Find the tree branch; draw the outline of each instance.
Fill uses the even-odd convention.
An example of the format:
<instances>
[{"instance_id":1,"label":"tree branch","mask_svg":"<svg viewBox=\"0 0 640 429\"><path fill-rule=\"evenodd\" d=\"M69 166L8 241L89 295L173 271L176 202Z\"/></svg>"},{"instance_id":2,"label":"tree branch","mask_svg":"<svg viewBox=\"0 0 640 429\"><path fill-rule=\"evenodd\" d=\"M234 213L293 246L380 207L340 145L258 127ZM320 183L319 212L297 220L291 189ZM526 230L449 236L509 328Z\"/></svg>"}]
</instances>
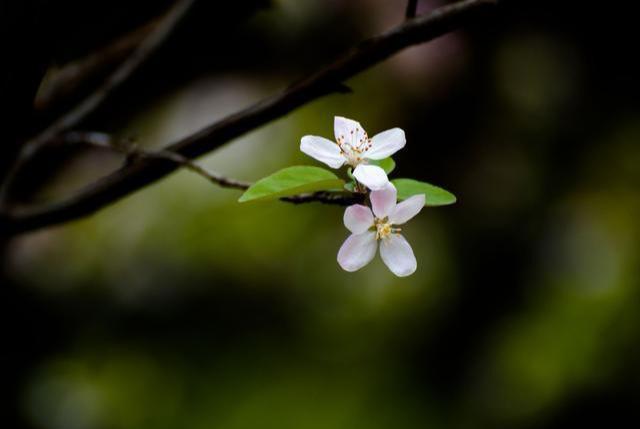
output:
<instances>
[{"instance_id":1,"label":"tree branch","mask_svg":"<svg viewBox=\"0 0 640 429\"><path fill-rule=\"evenodd\" d=\"M99 107L108 96L119 87L161 46L177 23L191 6L195 0L178 0L149 34L134 51L106 80L103 84L71 110L56 120L48 127L32 139L26 142L21 149L15 163L10 169L0 190L0 203L6 202L9 189L17 174L31 157L49 142L64 132L69 130L76 126Z\"/></svg>"},{"instance_id":2,"label":"tree branch","mask_svg":"<svg viewBox=\"0 0 640 429\"><path fill-rule=\"evenodd\" d=\"M365 41L332 64L281 92L227 117L171 145L166 149L190 159L211 151L226 142L284 115L309 102L334 91L347 79L409 46L434 39L482 16L496 4L496 0L464 0L435 10L428 14L417 17L383 34ZM106 177L66 200L39 208L4 213L0 219L0 229L10 234L14 234L64 222L90 214L139 189L164 177L179 167L174 163L153 159L140 159Z\"/></svg>"},{"instance_id":3,"label":"tree branch","mask_svg":"<svg viewBox=\"0 0 640 429\"><path fill-rule=\"evenodd\" d=\"M193 4L194 0L178 0L166 14L149 35L142 41L138 47L95 92L91 94L73 109L54 122L54 123L25 145L24 153L28 156L49 140L62 133L76 126L98 107L108 96L128 79L164 42L175 26Z\"/></svg>"},{"instance_id":4,"label":"tree branch","mask_svg":"<svg viewBox=\"0 0 640 429\"><path fill-rule=\"evenodd\" d=\"M100 149L104 149L124 155L128 162L134 162L138 159L152 159L168 161L197 174L220 187L244 190L248 189L252 183L230 178L211 171L197 163L177 153L166 150L150 151L138 148L127 143L127 142L116 144L108 134L96 132L85 132L73 131L62 136L63 143L70 144L86 144ZM315 202L345 206L364 201L365 195L335 192L321 191L320 192L301 194L280 198L281 201L297 204Z\"/></svg>"},{"instance_id":5,"label":"tree branch","mask_svg":"<svg viewBox=\"0 0 640 429\"><path fill-rule=\"evenodd\" d=\"M408 0L405 14L405 18L407 19L411 19L415 17L417 13L417 10L418 0Z\"/></svg>"},{"instance_id":6,"label":"tree branch","mask_svg":"<svg viewBox=\"0 0 640 429\"><path fill-rule=\"evenodd\" d=\"M47 110L74 95L78 88L107 69L115 66L129 56L156 28L162 19L157 17L152 20L82 58L74 60L60 67L48 71L36 96L34 103L35 109L41 112Z\"/></svg>"},{"instance_id":7,"label":"tree branch","mask_svg":"<svg viewBox=\"0 0 640 429\"><path fill-rule=\"evenodd\" d=\"M150 151L138 148L128 144L115 144L107 134L91 132L72 132L65 135L65 140L70 143L84 143L96 147L116 152L126 156L127 163L132 163L142 159L161 160L169 161L179 167L182 167L199 175L205 178L211 182L221 187L245 190L251 186L251 183L237 180L209 171L206 168L178 153L167 150Z\"/></svg>"}]
</instances>

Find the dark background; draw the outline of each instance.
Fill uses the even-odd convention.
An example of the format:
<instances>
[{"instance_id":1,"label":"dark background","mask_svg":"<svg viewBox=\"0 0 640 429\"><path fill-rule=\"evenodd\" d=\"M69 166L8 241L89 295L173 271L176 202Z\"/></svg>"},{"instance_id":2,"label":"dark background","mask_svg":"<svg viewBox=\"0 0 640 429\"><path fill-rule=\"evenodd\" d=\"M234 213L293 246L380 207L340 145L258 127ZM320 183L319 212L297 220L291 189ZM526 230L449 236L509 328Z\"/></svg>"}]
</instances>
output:
<instances>
[{"instance_id":1,"label":"dark background","mask_svg":"<svg viewBox=\"0 0 640 429\"><path fill-rule=\"evenodd\" d=\"M341 208L318 205L237 204L238 191L217 189L198 176L182 171L86 219L5 240L2 247L3 427L64 428L423 428L553 428L588 422L611 427L625 419L637 424L639 400L640 204L640 114L638 107L636 17L621 3L506 1L487 19L426 45L410 49L347 82L353 94L328 96L225 146L200 161L210 169L251 181L291 164L317 165L297 151L302 134L331 135L334 114L358 119L371 135L395 125L406 130L408 146L396 155L395 177L411 177L443 186L458 195L457 205L424 210L404 231L418 258L418 272L405 280L393 277L378 259L355 275L341 272L334 258L345 235ZM137 138L145 147L158 148L282 88L326 64L349 47L402 21L406 2L386 0L335 0L217 2L200 0L159 51L80 128ZM33 109L34 99L46 71L85 56L164 12L171 1L1 1L0 10L1 81L3 132L1 167L6 170L21 143L74 103L117 65L112 63L73 96L46 108ZM56 148L35 159L22 174L12 197L23 204L58 199L118 166L120 157L98 151ZM427 12L439 3L424 1L418 11Z\"/></svg>"}]
</instances>

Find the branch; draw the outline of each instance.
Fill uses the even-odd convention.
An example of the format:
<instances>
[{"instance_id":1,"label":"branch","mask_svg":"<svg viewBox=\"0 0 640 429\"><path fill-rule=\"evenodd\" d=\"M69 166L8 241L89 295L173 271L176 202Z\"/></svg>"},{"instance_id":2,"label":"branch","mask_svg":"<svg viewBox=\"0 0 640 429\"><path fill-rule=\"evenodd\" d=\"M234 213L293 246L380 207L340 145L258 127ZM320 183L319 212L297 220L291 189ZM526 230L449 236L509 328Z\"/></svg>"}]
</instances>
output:
<instances>
[{"instance_id":1,"label":"branch","mask_svg":"<svg viewBox=\"0 0 640 429\"><path fill-rule=\"evenodd\" d=\"M417 10L418 0L408 0L405 14L405 18L407 19L411 19L415 17L417 13Z\"/></svg>"},{"instance_id":2,"label":"branch","mask_svg":"<svg viewBox=\"0 0 640 429\"><path fill-rule=\"evenodd\" d=\"M21 149L17 159L7 175L0 191L0 202L6 202L9 189L15 179L16 175L33 155L49 142L64 132L69 130L76 126L92 113L103 103L105 99L119 87L162 45L177 23L191 6L195 0L179 0L174 5L127 59L109 76L103 84L71 110L56 120L48 127L32 139L26 142Z\"/></svg>"},{"instance_id":3,"label":"branch","mask_svg":"<svg viewBox=\"0 0 640 429\"><path fill-rule=\"evenodd\" d=\"M244 190L248 189L252 183L231 178L212 172L199 164L177 153L166 150L152 151L144 150L131 145L127 142L116 144L108 134L96 132L82 132L74 131L61 136L62 143L69 144L85 144L125 155L128 162L134 162L138 159L152 159L168 161L197 174L214 184L221 187ZM281 201L297 204L316 202L345 206L364 201L365 195L321 191L319 192L302 194L280 198Z\"/></svg>"},{"instance_id":4,"label":"branch","mask_svg":"<svg viewBox=\"0 0 640 429\"><path fill-rule=\"evenodd\" d=\"M34 108L41 112L69 98L84 84L109 68L115 66L131 54L154 30L162 19L154 18L153 20L120 37L103 47L82 58L74 60L58 68L50 69L47 73L34 101Z\"/></svg>"},{"instance_id":5,"label":"branch","mask_svg":"<svg viewBox=\"0 0 640 429\"><path fill-rule=\"evenodd\" d=\"M343 81L376 64L407 47L432 40L479 18L496 4L496 0L464 0L435 10L428 14L412 19L385 33L367 40L329 66L277 94L223 119L171 145L166 149L190 159L211 151L226 142L284 115L309 102L334 91L341 86ZM64 222L88 215L149 184L166 176L178 168L175 164L153 159L140 159L102 179L66 200L41 207L17 212L5 212L0 220L1 228L11 235Z\"/></svg>"},{"instance_id":6,"label":"branch","mask_svg":"<svg viewBox=\"0 0 640 429\"><path fill-rule=\"evenodd\" d=\"M194 0L179 0L171 8L153 30L142 42L138 47L95 92L90 95L69 112L57 120L49 127L25 145L24 152L28 155L34 152L49 140L62 133L76 126L98 107L109 95L126 81L164 42L175 26L193 4Z\"/></svg>"},{"instance_id":7,"label":"branch","mask_svg":"<svg viewBox=\"0 0 640 429\"><path fill-rule=\"evenodd\" d=\"M168 161L179 167L182 167L203 177L215 184L222 187L245 190L251 186L251 183L237 180L212 172L180 154L167 150L151 151L145 150L126 144L115 144L107 134L100 133L72 132L65 136L65 140L70 143L85 143L95 147L112 151L125 155L128 163L136 162L138 159L163 160Z\"/></svg>"}]
</instances>

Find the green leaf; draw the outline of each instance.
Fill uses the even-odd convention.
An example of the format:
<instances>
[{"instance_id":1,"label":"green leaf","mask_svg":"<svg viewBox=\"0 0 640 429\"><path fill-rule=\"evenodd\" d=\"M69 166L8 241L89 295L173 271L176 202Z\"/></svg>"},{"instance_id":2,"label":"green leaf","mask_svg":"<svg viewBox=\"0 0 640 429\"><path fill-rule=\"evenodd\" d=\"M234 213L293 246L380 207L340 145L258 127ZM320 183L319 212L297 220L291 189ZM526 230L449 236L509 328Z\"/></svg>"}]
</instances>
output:
<instances>
[{"instance_id":1,"label":"green leaf","mask_svg":"<svg viewBox=\"0 0 640 429\"><path fill-rule=\"evenodd\" d=\"M426 198L426 206L439 206L452 204L456 202L456 197L449 192L443 189L425 182L421 182L417 180L403 178L399 179L391 180L398 192L398 199L404 200L414 195L424 194Z\"/></svg>"},{"instance_id":2,"label":"green leaf","mask_svg":"<svg viewBox=\"0 0 640 429\"><path fill-rule=\"evenodd\" d=\"M325 190L342 189L345 182L329 171L318 167L308 166L295 166L280 170L258 181L248 188L238 201L243 202L262 200L275 199L285 196Z\"/></svg>"},{"instance_id":3,"label":"green leaf","mask_svg":"<svg viewBox=\"0 0 640 429\"><path fill-rule=\"evenodd\" d=\"M379 166L385 171L387 175L391 173L394 170L396 165L394 160L390 157L388 157L381 160L369 160L370 165L375 165Z\"/></svg>"},{"instance_id":4,"label":"green leaf","mask_svg":"<svg viewBox=\"0 0 640 429\"><path fill-rule=\"evenodd\" d=\"M350 192L356 192L356 185L354 181L351 181L346 183L345 182L344 189Z\"/></svg>"}]
</instances>

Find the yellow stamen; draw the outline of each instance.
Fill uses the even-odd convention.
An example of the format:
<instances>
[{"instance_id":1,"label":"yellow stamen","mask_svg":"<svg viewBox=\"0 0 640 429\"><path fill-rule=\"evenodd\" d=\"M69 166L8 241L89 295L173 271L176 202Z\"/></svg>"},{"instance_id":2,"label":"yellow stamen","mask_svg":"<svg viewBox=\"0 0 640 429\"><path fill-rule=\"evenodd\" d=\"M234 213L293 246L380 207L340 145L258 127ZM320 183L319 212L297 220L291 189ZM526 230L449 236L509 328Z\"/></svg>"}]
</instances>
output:
<instances>
[{"instance_id":1,"label":"yellow stamen","mask_svg":"<svg viewBox=\"0 0 640 429\"><path fill-rule=\"evenodd\" d=\"M376 233L376 240L384 239L385 238L390 235L393 231L391 224L387 222L386 218L384 219L376 219L375 221Z\"/></svg>"}]
</instances>

